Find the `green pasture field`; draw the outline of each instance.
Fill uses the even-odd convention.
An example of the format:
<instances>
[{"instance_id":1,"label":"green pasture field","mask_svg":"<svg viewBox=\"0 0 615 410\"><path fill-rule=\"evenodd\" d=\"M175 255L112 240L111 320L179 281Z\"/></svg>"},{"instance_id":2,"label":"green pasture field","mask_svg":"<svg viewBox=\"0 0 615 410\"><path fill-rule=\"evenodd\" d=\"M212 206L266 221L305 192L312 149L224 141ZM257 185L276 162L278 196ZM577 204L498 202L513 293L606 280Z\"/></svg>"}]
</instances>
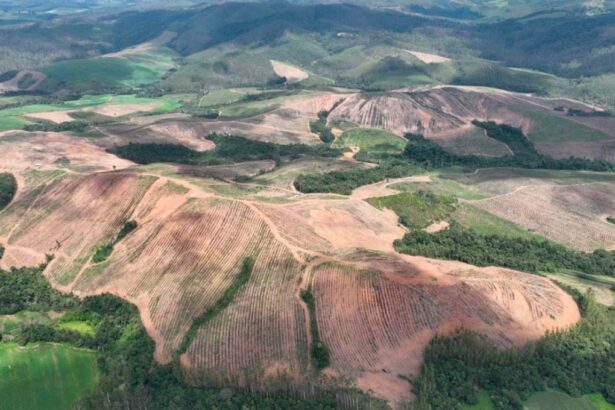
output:
<instances>
[{"instance_id":1,"label":"green pasture field","mask_svg":"<svg viewBox=\"0 0 615 410\"><path fill-rule=\"evenodd\" d=\"M38 344L26 347L20 347L14 344L0 344L0 407L13 410L66 410L72 408L77 401L86 393L93 390L98 385L98 372L95 352L60 345Z\"/></svg>"},{"instance_id":2,"label":"green pasture field","mask_svg":"<svg viewBox=\"0 0 615 410\"><path fill-rule=\"evenodd\" d=\"M404 148L406 144L405 140L387 131L376 129L356 128L344 132L335 142L333 146L344 147L356 147L370 155L393 154L400 153Z\"/></svg>"}]
</instances>

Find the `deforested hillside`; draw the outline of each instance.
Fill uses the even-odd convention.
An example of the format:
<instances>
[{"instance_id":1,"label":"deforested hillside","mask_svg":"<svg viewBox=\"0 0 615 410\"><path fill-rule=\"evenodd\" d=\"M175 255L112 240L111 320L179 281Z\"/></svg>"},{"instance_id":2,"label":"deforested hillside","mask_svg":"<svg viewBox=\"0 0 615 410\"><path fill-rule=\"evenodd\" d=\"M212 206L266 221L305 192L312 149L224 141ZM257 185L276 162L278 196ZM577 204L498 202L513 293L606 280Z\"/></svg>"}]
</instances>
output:
<instances>
[{"instance_id":1,"label":"deforested hillside","mask_svg":"<svg viewBox=\"0 0 615 410\"><path fill-rule=\"evenodd\" d=\"M529 121L521 115L509 108L511 100L506 95L493 92L445 87L441 88L411 90L377 94L359 94L347 99L333 110L328 118L333 121L338 120L352 122L366 127L383 128L400 135L407 133L414 133L432 136L461 134L468 129L474 119L484 119L495 120L525 129L529 128Z\"/></svg>"},{"instance_id":2,"label":"deforested hillside","mask_svg":"<svg viewBox=\"0 0 615 410\"><path fill-rule=\"evenodd\" d=\"M402 137L405 133L422 134L457 152L473 152L485 155L493 155L496 151L505 154L508 147L492 138L486 138L485 132L474 124L475 120L496 122L518 128L528 137L540 152L555 158L567 158L573 156L609 160L615 155L614 147L615 137L611 127L615 124L615 117L584 104L562 99L547 99L499 90L479 87L462 87L442 86L410 89L384 93L359 93L347 98L333 109L328 118L330 122L349 122L365 127L386 129ZM499 150L494 144L500 144Z\"/></svg>"},{"instance_id":3,"label":"deforested hillside","mask_svg":"<svg viewBox=\"0 0 615 410\"><path fill-rule=\"evenodd\" d=\"M318 382L313 346L322 343L330 350L330 375L337 386L349 379L360 388L392 402L411 398L411 385L393 374L417 375L423 351L432 337L464 326L485 333L501 346L511 346L538 338L548 330L573 324L578 318L578 311L570 298L545 279L500 269L482 269L451 262L447 263L395 255L391 243L405 233L390 210L379 210L358 199L297 198L289 203L271 204L212 193L190 181L153 172L125 170L38 180L26 187L19 198L0 214L0 226L10 227L2 233L8 261L28 265L35 259L53 258L44 273L56 287L83 296L110 292L136 304L147 332L156 343L156 359L163 364L178 359L188 380L196 384L238 385L265 388L281 378L298 385L305 381ZM307 289L313 293L313 306L306 306L303 294ZM372 248L379 254L359 250Z\"/></svg>"},{"instance_id":4,"label":"deforested hillside","mask_svg":"<svg viewBox=\"0 0 615 410\"><path fill-rule=\"evenodd\" d=\"M579 319L574 304L562 291L545 279L503 270L477 270L467 266L432 265L431 269L438 272L430 280L426 270L417 269L417 265L371 255L364 258L359 265L323 263L314 270L312 287L317 308L317 323L324 343L331 349L331 369L341 375L350 374L357 378L358 385L400 400L410 398L406 382L398 378L398 374L416 375L421 362L424 347L435 334L445 333L459 326L480 331L503 345L514 345L538 336L544 327L551 328L566 326Z\"/></svg>"},{"instance_id":5,"label":"deforested hillside","mask_svg":"<svg viewBox=\"0 0 615 410\"><path fill-rule=\"evenodd\" d=\"M615 0L397 0L204 2L197 0L0 0L0 251L0 408L38 410L162 409L435 410L566 408L609 408L615 401L615 42Z\"/></svg>"}]
</instances>

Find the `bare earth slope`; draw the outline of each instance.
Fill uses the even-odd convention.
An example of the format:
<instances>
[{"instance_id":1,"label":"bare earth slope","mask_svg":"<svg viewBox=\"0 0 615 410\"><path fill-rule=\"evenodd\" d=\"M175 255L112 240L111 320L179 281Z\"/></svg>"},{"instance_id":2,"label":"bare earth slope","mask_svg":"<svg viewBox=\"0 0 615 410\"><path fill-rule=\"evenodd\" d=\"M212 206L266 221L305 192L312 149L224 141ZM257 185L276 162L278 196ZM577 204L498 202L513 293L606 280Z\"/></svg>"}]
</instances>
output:
<instances>
[{"instance_id":1,"label":"bare earth slope","mask_svg":"<svg viewBox=\"0 0 615 410\"><path fill-rule=\"evenodd\" d=\"M229 380L234 383L267 385L269 379L284 375L299 383L308 376L310 341L307 311L298 294L311 280L317 308L317 321L324 341L331 348L332 364L327 374L354 381L358 387L394 402L411 398L411 386L396 375L416 376L425 346L434 335L445 333L462 326L481 331L505 347L542 336L547 330L569 326L580 317L573 300L544 278L497 268L476 268L468 265L401 256L392 251L392 241L405 233L392 213L377 210L358 198L328 199L306 196L289 203L275 204L218 196L182 179L136 170L128 170L87 174L65 174L29 182L19 174L22 182L18 199L0 214L0 242L7 244L7 261L28 263L52 253L55 257L45 272L56 287L82 295L111 292L138 305L145 327L156 343L156 359L169 363L195 318L218 300L237 276L244 257L253 256L257 259L250 280L225 310L200 327L180 362L194 383ZM117 234L124 221L137 220L138 228L119 243L106 261L94 265L90 259L96 248Z\"/></svg>"},{"instance_id":2,"label":"bare earth slope","mask_svg":"<svg viewBox=\"0 0 615 410\"><path fill-rule=\"evenodd\" d=\"M594 108L575 101L560 99L547 99L483 87L438 86L399 90L387 93L365 94L355 94L347 98L332 111L329 117L330 121L346 121L365 127L386 129L401 136L407 133L421 133L462 154L505 155L506 146L493 140L487 139L472 126L471 122L476 119L493 121L510 125L519 128L534 141L537 149L547 155L559 158L574 156L610 160L615 159L615 116L567 115L568 110L580 112L592 112Z\"/></svg>"}]
</instances>

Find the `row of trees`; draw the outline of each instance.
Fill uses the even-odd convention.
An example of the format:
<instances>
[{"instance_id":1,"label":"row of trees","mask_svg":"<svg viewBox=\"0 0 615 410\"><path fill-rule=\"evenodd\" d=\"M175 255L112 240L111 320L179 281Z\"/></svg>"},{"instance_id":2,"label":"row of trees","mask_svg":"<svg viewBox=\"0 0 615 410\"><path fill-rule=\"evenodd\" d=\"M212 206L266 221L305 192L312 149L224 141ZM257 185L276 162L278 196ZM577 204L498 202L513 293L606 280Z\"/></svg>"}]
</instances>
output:
<instances>
[{"instance_id":1,"label":"row of trees","mask_svg":"<svg viewBox=\"0 0 615 410\"><path fill-rule=\"evenodd\" d=\"M470 229L464 228L458 224L453 222L448 230L432 234L419 230L414 230L406 234L403 239L395 241L395 247L399 252L441 259L457 260L479 266L485 266L496 265L529 272L552 272L568 269L582 272L587 274L615 276L615 251L597 250L592 253L577 252L566 247L543 239L533 239L511 238L499 235L481 235Z\"/></svg>"},{"instance_id":2,"label":"row of trees","mask_svg":"<svg viewBox=\"0 0 615 410\"><path fill-rule=\"evenodd\" d=\"M262 160L274 160L278 162L284 157L297 158L303 155L329 157L336 157L341 155L341 151L324 145L314 146L299 144L282 145L252 140L237 136L224 136L216 134L211 134L207 138L216 144L216 148L210 151L202 152L196 151L179 144L131 143L127 145L114 147L111 152L123 158L142 164L148 164L158 162L168 162L195 165L212 165L233 162L240 162Z\"/></svg>"},{"instance_id":3,"label":"row of trees","mask_svg":"<svg viewBox=\"0 0 615 410\"><path fill-rule=\"evenodd\" d=\"M577 170L584 170L600 172L615 172L615 163L603 161L572 157L567 159L553 159L531 150L529 145L524 143L514 145L517 150L514 155L494 158L474 155L457 155L449 152L436 143L416 134L405 134L408 141L404 154L406 158L428 169L452 166L463 166L473 168L514 167L532 169ZM512 138L510 127L493 124L488 126L488 132L504 140ZM495 127L501 128L498 132L494 132Z\"/></svg>"},{"instance_id":4,"label":"row of trees","mask_svg":"<svg viewBox=\"0 0 615 410\"><path fill-rule=\"evenodd\" d=\"M381 181L390 178L398 178L412 175L417 172L420 168L413 164L401 159L390 159L382 162L379 167L362 170L348 171L337 171L321 174L310 174L298 176L294 182L295 188L301 192L306 193L310 193L327 192L348 195L352 193L352 190L361 186Z\"/></svg>"},{"instance_id":5,"label":"row of trees","mask_svg":"<svg viewBox=\"0 0 615 410\"><path fill-rule=\"evenodd\" d=\"M14 176L10 173L0 173L0 210L7 206L13 199L17 191L17 182Z\"/></svg>"}]
</instances>

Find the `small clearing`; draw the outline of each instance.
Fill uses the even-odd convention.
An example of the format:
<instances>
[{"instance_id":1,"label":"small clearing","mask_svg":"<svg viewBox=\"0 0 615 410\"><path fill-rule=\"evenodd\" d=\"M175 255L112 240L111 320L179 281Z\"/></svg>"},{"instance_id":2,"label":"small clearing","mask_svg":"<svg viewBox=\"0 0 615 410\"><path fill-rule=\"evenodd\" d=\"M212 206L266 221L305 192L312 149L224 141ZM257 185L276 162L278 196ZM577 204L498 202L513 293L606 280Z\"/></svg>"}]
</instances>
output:
<instances>
[{"instance_id":1,"label":"small clearing","mask_svg":"<svg viewBox=\"0 0 615 410\"><path fill-rule=\"evenodd\" d=\"M36 88L43 81L48 77L41 72L35 71L26 70L24 71L20 71L15 77L10 80L0 83L0 93L15 91L30 91ZM24 88L24 84L26 85Z\"/></svg>"},{"instance_id":2,"label":"small clearing","mask_svg":"<svg viewBox=\"0 0 615 410\"><path fill-rule=\"evenodd\" d=\"M445 221L442 221L434 223L423 230L426 232L432 234L440 232L445 230L449 228L450 226L449 222Z\"/></svg>"},{"instance_id":3,"label":"small clearing","mask_svg":"<svg viewBox=\"0 0 615 410\"><path fill-rule=\"evenodd\" d=\"M37 119L48 121L58 124L67 122L71 122L75 119L70 116L71 111L55 111L53 112L44 112L28 114L27 117Z\"/></svg>"},{"instance_id":4,"label":"small clearing","mask_svg":"<svg viewBox=\"0 0 615 410\"><path fill-rule=\"evenodd\" d=\"M393 195L399 193L399 191L389 187L396 184L403 183L427 183L431 182L431 177L428 175L418 175L420 176L415 176L391 179L368 185L361 186L353 191L351 197L355 199L365 199Z\"/></svg>"},{"instance_id":5,"label":"small clearing","mask_svg":"<svg viewBox=\"0 0 615 410\"><path fill-rule=\"evenodd\" d=\"M433 63L438 64L443 63L450 62L452 59L445 57L439 55L426 53L415 51L405 50L426 64L431 64Z\"/></svg>"},{"instance_id":6,"label":"small clearing","mask_svg":"<svg viewBox=\"0 0 615 410\"><path fill-rule=\"evenodd\" d=\"M274 60L270 60L274 71L278 76L286 78L288 83L296 83L305 80L310 76L306 72L294 66L278 61Z\"/></svg>"},{"instance_id":7,"label":"small clearing","mask_svg":"<svg viewBox=\"0 0 615 410\"><path fill-rule=\"evenodd\" d=\"M158 108L163 104L160 103L149 103L145 104L107 104L94 108L89 111L102 115L113 117L118 117L131 114L138 112L145 112L152 111Z\"/></svg>"}]
</instances>

